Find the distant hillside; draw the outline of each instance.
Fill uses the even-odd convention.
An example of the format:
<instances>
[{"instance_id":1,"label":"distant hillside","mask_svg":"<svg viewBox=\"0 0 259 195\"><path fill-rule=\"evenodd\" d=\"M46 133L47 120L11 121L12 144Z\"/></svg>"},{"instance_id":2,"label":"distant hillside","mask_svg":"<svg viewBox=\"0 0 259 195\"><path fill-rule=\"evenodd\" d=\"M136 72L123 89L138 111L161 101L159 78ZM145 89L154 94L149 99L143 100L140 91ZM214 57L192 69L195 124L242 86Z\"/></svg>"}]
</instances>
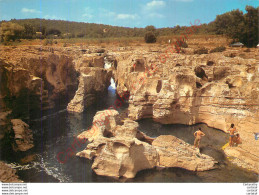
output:
<instances>
[{"instance_id":1,"label":"distant hillside","mask_svg":"<svg viewBox=\"0 0 259 195\"><path fill-rule=\"evenodd\" d=\"M33 26L37 31L40 31L45 30L46 34L52 29L56 29L60 31L61 35L69 33L74 37L98 38L105 37L116 37L129 36L133 37L138 36L143 36L144 32L144 28L130 28L114 26L99 24L92 23L74 22L59 20L34 19L24 19L20 20L11 20L11 22L17 23L21 25L25 25L25 24Z\"/></svg>"},{"instance_id":2,"label":"distant hillside","mask_svg":"<svg viewBox=\"0 0 259 195\"><path fill-rule=\"evenodd\" d=\"M54 30L59 30L55 31L62 36L77 37L93 38L112 37L143 37L146 31L146 28L132 28L122 27L107 25L91 23L75 22L59 20L34 19L21 19L19 20L13 19L9 22L17 23L22 26L28 27L26 28L32 28L33 30L27 30L31 32L32 31L34 35L36 31L37 32L41 32L45 35ZM183 27L177 26L176 27L164 28L156 29L157 34L161 36L184 33L187 27ZM211 33L207 28L207 24L204 24L202 29L197 33Z\"/></svg>"},{"instance_id":3,"label":"distant hillside","mask_svg":"<svg viewBox=\"0 0 259 195\"><path fill-rule=\"evenodd\" d=\"M184 26L180 27L179 25L174 27L162 28L157 29L153 26L148 26L145 28L130 28L99 24L91 23L76 22L57 20L35 19L22 19L18 20L14 19L9 22L1 22L0 31L0 35L1 41L8 42L9 40L13 40L21 38L25 39L42 38L51 38L55 37L62 38L92 38L138 37L144 37L148 31L152 31L152 34L162 36L167 36L181 34L192 31L190 26L188 27ZM230 38L234 41L239 41L250 47L255 47L258 43L258 29L259 7L246 6L246 13L244 13L238 9L216 16L216 19L208 24L202 24L195 33L198 34L215 34L224 35ZM189 21L193 23L195 21Z\"/></svg>"}]
</instances>

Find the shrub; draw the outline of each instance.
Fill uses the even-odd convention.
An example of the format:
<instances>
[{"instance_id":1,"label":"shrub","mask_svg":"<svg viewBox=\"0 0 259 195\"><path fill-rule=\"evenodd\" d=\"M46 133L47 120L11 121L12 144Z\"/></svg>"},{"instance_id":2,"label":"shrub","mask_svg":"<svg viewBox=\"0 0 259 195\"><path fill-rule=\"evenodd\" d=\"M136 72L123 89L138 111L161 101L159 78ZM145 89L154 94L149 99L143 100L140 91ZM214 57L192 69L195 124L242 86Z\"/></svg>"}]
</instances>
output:
<instances>
[{"instance_id":1,"label":"shrub","mask_svg":"<svg viewBox=\"0 0 259 195\"><path fill-rule=\"evenodd\" d=\"M188 44L184 41L182 40L180 41L178 40L175 45L176 45L176 47L184 48L188 48Z\"/></svg>"},{"instance_id":2,"label":"shrub","mask_svg":"<svg viewBox=\"0 0 259 195\"><path fill-rule=\"evenodd\" d=\"M57 36L61 35L61 31L57 29L53 28L47 31L47 35L59 35Z\"/></svg>"},{"instance_id":3,"label":"shrub","mask_svg":"<svg viewBox=\"0 0 259 195\"><path fill-rule=\"evenodd\" d=\"M10 22L2 22L0 28L0 40L7 44L9 44L6 42L13 41L14 41L20 38L21 38L22 32L24 31L24 27L19 25L19 24L14 23Z\"/></svg>"},{"instance_id":4,"label":"shrub","mask_svg":"<svg viewBox=\"0 0 259 195\"><path fill-rule=\"evenodd\" d=\"M145 42L148 43L155 43L156 41L156 37L154 33L149 31L149 32L146 33L144 39L145 37Z\"/></svg>"},{"instance_id":5,"label":"shrub","mask_svg":"<svg viewBox=\"0 0 259 195\"><path fill-rule=\"evenodd\" d=\"M181 53L179 52L184 53L185 53L185 50L184 52L182 48L188 48L188 44L184 41L177 41L175 45L174 44L177 53Z\"/></svg>"},{"instance_id":6,"label":"shrub","mask_svg":"<svg viewBox=\"0 0 259 195\"><path fill-rule=\"evenodd\" d=\"M211 50L210 49L210 53L218 52L222 52L226 50L226 47L222 46L220 46L215 48Z\"/></svg>"},{"instance_id":7,"label":"shrub","mask_svg":"<svg viewBox=\"0 0 259 195\"><path fill-rule=\"evenodd\" d=\"M201 48L200 48L194 51L194 54L208 54L208 49L204 47L203 47Z\"/></svg>"}]
</instances>

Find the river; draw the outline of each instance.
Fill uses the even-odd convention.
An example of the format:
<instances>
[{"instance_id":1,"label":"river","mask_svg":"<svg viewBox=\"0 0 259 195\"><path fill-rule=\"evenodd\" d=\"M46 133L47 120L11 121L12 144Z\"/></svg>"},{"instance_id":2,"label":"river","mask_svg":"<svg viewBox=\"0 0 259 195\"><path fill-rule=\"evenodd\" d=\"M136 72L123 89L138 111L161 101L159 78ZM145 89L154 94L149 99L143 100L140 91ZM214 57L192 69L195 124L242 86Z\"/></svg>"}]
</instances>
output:
<instances>
[{"instance_id":1,"label":"river","mask_svg":"<svg viewBox=\"0 0 259 195\"><path fill-rule=\"evenodd\" d=\"M14 153L8 146L1 155L1 159L17 170L20 179L26 182L256 182L259 176L252 172L239 168L232 164L224 155L221 148L227 142L228 136L222 131L208 127L204 124L199 124L191 126L183 125L163 125L155 122L150 119L144 119L139 121L139 129L152 137L156 137L163 134L173 135L193 145L193 134L200 126L206 134L201 143L201 152L209 155L215 158L219 163L218 168L214 170L199 172L188 171L180 168L167 168L161 169L157 168L150 170L144 170L139 172L134 179L123 179L117 180L113 178L99 176L94 173L91 168L92 162L86 159L76 157L75 155L69 158L67 162L63 164L59 163L56 157L57 153L64 151L72 145L74 138L85 129L91 126L93 118L97 111L106 109L112 105L117 97L114 82L110 85L107 96L102 97L93 105L89 107L81 114L72 114L67 112L64 105L59 106L59 108L39 113L42 116L38 118L33 118L27 121L33 131L35 147L30 151L23 153ZM86 145L81 145L76 148L77 153L84 149ZM128 104L124 104L118 111L120 112L127 108Z\"/></svg>"}]
</instances>

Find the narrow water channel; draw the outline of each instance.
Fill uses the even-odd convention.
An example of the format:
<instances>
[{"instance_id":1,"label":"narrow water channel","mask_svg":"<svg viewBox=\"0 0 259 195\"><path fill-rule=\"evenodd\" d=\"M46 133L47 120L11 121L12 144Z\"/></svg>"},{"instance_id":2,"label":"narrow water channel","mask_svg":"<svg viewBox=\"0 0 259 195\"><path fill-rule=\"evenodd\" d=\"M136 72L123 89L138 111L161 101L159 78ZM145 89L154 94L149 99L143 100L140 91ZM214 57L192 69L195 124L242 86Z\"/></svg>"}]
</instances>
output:
<instances>
[{"instance_id":1,"label":"narrow water channel","mask_svg":"<svg viewBox=\"0 0 259 195\"><path fill-rule=\"evenodd\" d=\"M237 167L230 162L224 155L220 148L227 142L227 135L219 130L208 127L204 124L199 124L191 126L183 125L162 125L153 121L152 119L139 120L140 130L152 137L156 137L160 135L173 135L193 145L193 134L200 126L206 134L201 143L201 152L214 157L219 163L219 168L214 170L201 172L193 172L178 168L156 169L140 171L134 179L125 179L117 180L107 177L99 176L94 173L91 168L92 162L89 160L76 157L75 155L71 157L63 164L58 161L56 157L59 152L65 151L72 145L74 138L85 129L91 126L93 118L97 111L106 109L113 105L115 100L117 99L115 83L111 79L111 86L109 87L107 96L100 98L97 103L89 107L81 114L71 114L66 111L66 105L61 106L56 111L55 109L44 112L41 117L27 121L33 131L35 147L31 151L24 153L16 153L7 147L1 155L1 160L3 160L17 170L20 178L26 182L254 182L258 180L258 175L243 169ZM83 145L76 146L76 153L82 150L87 146ZM117 110L121 112L127 108L127 103Z\"/></svg>"}]
</instances>

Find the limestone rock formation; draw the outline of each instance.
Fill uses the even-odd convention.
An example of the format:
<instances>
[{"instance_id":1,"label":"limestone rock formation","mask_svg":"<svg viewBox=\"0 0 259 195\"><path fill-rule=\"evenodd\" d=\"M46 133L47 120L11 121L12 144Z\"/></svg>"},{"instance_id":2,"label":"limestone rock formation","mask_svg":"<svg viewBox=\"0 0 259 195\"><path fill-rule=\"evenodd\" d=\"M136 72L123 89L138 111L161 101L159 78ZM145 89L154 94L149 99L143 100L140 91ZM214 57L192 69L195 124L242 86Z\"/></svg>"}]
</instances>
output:
<instances>
[{"instance_id":1,"label":"limestone rock formation","mask_svg":"<svg viewBox=\"0 0 259 195\"><path fill-rule=\"evenodd\" d=\"M136 173L141 170L154 168L155 166L168 167L180 167L194 171L200 171L213 169L216 162L214 159L206 155L201 154L190 145L181 140L169 135L159 136L158 138L154 139L147 136L138 130L138 123L128 119L124 121L123 125L120 125L121 121L118 120L118 112L114 110L106 110L97 113L94 118L93 124L99 124L94 126L89 130L82 133L78 136L78 139L87 139L91 142L87 145L86 149L78 153L77 156L95 160L94 161L92 167L96 174L100 175L116 177L117 178L122 177L131 178L135 177Z\"/></svg>"},{"instance_id":2,"label":"limestone rock formation","mask_svg":"<svg viewBox=\"0 0 259 195\"><path fill-rule=\"evenodd\" d=\"M1 182L10 183L20 183L24 181L20 180L16 174L16 170L13 169L6 164L4 162L0 161L0 180Z\"/></svg>"},{"instance_id":3,"label":"limestone rock formation","mask_svg":"<svg viewBox=\"0 0 259 195\"><path fill-rule=\"evenodd\" d=\"M1 103L4 98L4 106L11 105L11 107L16 107L13 105L19 104L19 101L23 102L25 108L29 103L31 107L41 107L42 110L52 108L54 107L56 102L65 102L71 99L73 96L78 84L77 76L78 76L74 66L73 59L69 56L58 53L54 54L51 52L41 52L36 48L29 50L26 48L12 49L12 52L4 52L4 56L0 54L1 94ZM16 112L15 108L12 112Z\"/></svg>"},{"instance_id":4,"label":"limestone rock formation","mask_svg":"<svg viewBox=\"0 0 259 195\"><path fill-rule=\"evenodd\" d=\"M144 118L152 118L156 121L165 124L183 124L190 125L198 123L204 123L211 127L227 131L231 123L235 124L244 143L240 147L255 156L259 156L258 150L259 142L254 139L254 134L257 130L259 125L259 58L251 55L246 58L236 57L232 58L228 57L221 53L216 53L197 55L171 54L168 50L163 52L158 53L143 51L142 55L138 54L134 54L118 58L118 66L115 74L115 79L118 84L117 89L118 93L122 94L126 91L130 93L129 106L129 117L134 120L138 120ZM169 57L165 59L166 51Z\"/></svg>"},{"instance_id":5,"label":"limestone rock formation","mask_svg":"<svg viewBox=\"0 0 259 195\"><path fill-rule=\"evenodd\" d=\"M10 118L16 118L12 121L15 134L15 142L13 146L14 150L25 151L33 147L30 130L26 124L21 121L17 122L18 118L25 119L36 116L39 111L50 109L57 107L66 105L70 102L68 106L68 110L74 112L82 112L86 106L90 105L95 101L97 97L102 95L106 92L109 85L112 72L104 69L104 56L107 54L93 53L89 50L84 50L78 47L72 48L31 46L11 47L1 47L0 58L0 114L1 124L0 139L3 139L6 132L12 131L9 126ZM4 121L7 117L6 112L10 113L8 120ZM85 54L87 52L91 54Z\"/></svg>"},{"instance_id":6,"label":"limestone rock formation","mask_svg":"<svg viewBox=\"0 0 259 195\"><path fill-rule=\"evenodd\" d=\"M103 93L107 91L109 84L110 86L111 73L106 70L102 68L85 67L83 70L81 68L81 74L79 80L79 84L78 88L74 97L70 102L67 107L68 112L76 112L80 113L83 112L84 108L94 103L97 98L97 97L102 95Z\"/></svg>"},{"instance_id":7,"label":"limestone rock formation","mask_svg":"<svg viewBox=\"0 0 259 195\"><path fill-rule=\"evenodd\" d=\"M9 106L14 112L18 112L17 109L12 109L18 105L19 109L22 101L24 107L20 109L25 111L26 105L30 103L30 108L35 110L39 109L43 110L52 108L58 104L66 104L71 102L67 110L74 112L82 112L85 106L92 104L97 97L107 91L109 85L112 72L104 69L104 57L106 54L101 52L95 48L83 50L77 47L72 48L48 47L39 47L30 46L26 47L4 47L0 55L0 62L1 90L0 103L2 108ZM17 113L17 117L25 113ZM85 51L88 51L87 55Z\"/></svg>"},{"instance_id":8,"label":"limestone rock formation","mask_svg":"<svg viewBox=\"0 0 259 195\"><path fill-rule=\"evenodd\" d=\"M213 158L206 156L208 155L201 154L193 147L187 143L173 136L169 135L161 135L154 140L152 144L155 148L158 153L159 157L159 166L166 167L180 167L188 170L195 171L202 171L210 169L214 166L215 162Z\"/></svg>"},{"instance_id":9,"label":"limestone rock formation","mask_svg":"<svg viewBox=\"0 0 259 195\"><path fill-rule=\"evenodd\" d=\"M246 150L240 147L228 147L224 149L224 151L226 155L232 163L236 164L236 165L249 170L252 171L257 172L255 173L259 174L259 169L258 156L256 156L250 153Z\"/></svg>"},{"instance_id":10,"label":"limestone rock formation","mask_svg":"<svg viewBox=\"0 0 259 195\"><path fill-rule=\"evenodd\" d=\"M79 71L84 70L85 67L96 67L103 68L104 66L104 56L100 56L94 53L90 54L85 54L77 59L75 62L76 66L74 67Z\"/></svg>"},{"instance_id":11,"label":"limestone rock formation","mask_svg":"<svg viewBox=\"0 0 259 195\"><path fill-rule=\"evenodd\" d=\"M16 151L26 151L34 147L33 142L33 137L32 132L29 128L29 125L22 121L23 120L17 119L13 119L11 120L12 126L12 128L14 132L14 138L15 142L13 145L13 150Z\"/></svg>"},{"instance_id":12,"label":"limestone rock formation","mask_svg":"<svg viewBox=\"0 0 259 195\"><path fill-rule=\"evenodd\" d=\"M112 72L108 70L104 69L104 56L99 56L101 55L94 53L89 54L85 54L74 60L76 70L80 73L78 89L77 90L74 97L67 106L67 110L70 112L75 112L79 113L83 112L84 108L94 103L98 96L102 96L107 90L110 83Z\"/></svg>"}]
</instances>

